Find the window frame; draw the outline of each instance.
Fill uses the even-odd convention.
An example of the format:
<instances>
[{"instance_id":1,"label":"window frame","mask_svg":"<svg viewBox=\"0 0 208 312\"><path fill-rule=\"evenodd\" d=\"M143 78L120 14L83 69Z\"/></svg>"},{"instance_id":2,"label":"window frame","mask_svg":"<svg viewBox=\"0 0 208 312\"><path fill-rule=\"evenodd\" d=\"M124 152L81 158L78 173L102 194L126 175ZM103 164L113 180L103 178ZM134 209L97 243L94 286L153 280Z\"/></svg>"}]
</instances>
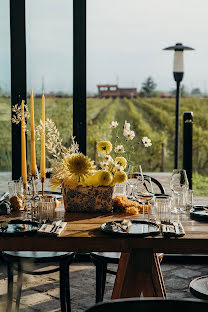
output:
<instances>
[{"instance_id":1,"label":"window frame","mask_svg":"<svg viewBox=\"0 0 208 312\"><path fill-rule=\"evenodd\" d=\"M80 152L86 154L86 0L73 0L73 136L75 136L79 146ZM26 60L26 39L25 16L25 0L17 0L19 1L10 0L10 35L11 67L11 116L13 115L12 106L23 100L27 101L27 83ZM21 176L21 125L12 124L12 129L11 133L12 139L12 179L17 181Z\"/></svg>"}]
</instances>

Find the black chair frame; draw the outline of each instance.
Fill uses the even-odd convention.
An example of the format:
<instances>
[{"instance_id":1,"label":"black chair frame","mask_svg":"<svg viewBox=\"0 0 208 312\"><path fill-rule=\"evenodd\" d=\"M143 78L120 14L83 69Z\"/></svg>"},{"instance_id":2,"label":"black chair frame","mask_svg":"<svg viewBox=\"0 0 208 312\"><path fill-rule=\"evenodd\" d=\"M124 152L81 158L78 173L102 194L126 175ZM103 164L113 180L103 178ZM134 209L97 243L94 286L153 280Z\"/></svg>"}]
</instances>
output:
<instances>
[{"instance_id":1,"label":"black chair frame","mask_svg":"<svg viewBox=\"0 0 208 312\"><path fill-rule=\"evenodd\" d=\"M16 255L13 253L2 252L2 256L7 265L8 283L7 312L13 311L12 310L13 290L14 270L17 270L18 273L17 278L17 283L16 306L16 311L19 311L20 301L22 289L22 279L23 273L34 275L40 275L53 273L59 271L60 273L60 299L61 311L66 312L71 312L70 295L69 265L71 264L74 258L75 254L74 252L63 253L63 255L59 255L59 253L55 253L55 255L47 257L35 256L36 253L34 253L34 257L23 257ZM39 272L29 271L24 269L24 263L40 264L49 263L55 263L59 266L53 269L47 270L37 271Z\"/></svg>"},{"instance_id":2,"label":"black chair frame","mask_svg":"<svg viewBox=\"0 0 208 312\"><path fill-rule=\"evenodd\" d=\"M176 300L153 298L143 298L141 299L127 299L115 300L99 303L85 310L85 312L124 312L128 311L135 312L141 311L150 312L154 311L155 312L173 312L177 311L202 312L207 311L208 303L205 301L193 299L184 299Z\"/></svg>"}]
</instances>

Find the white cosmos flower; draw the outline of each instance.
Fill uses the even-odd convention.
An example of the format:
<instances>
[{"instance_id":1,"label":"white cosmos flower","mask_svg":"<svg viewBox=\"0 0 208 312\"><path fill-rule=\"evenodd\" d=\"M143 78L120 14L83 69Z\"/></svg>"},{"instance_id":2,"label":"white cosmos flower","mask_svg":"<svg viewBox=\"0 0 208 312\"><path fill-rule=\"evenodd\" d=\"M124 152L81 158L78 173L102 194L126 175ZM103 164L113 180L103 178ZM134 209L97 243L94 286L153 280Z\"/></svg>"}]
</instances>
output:
<instances>
[{"instance_id":1,"label":"white cosmos flower","mask_svg":"<svg viewBox=\"0 0 208 312\"><path fill-rule=\"evenodd\" d=\"M151 141L152 140L147 137L143 137L142 141L145 147L150 147L152 145Z\"/></svg>"},{"instance_id":2,"label":"white cosmos flower","mask_svg":"<svg viewBox=\"0 0 208 312\"><path fill-rule=\"evenodd\" d=\"M110 129L111 127L112 129L117 127L119 123L116 121L112 121L110 125Z\"/></svg>"},{"instance_id":3,"label":"white cosmos flower","mask_svg":"<svg viewBox=\"0 0 208 312\"><path fill-rule=\"evenodd\" d=\"M124 153L125 152L124 147L123 145L117 145L114 150L116 153Z\"/></svg>"},{"instance_id":4,"label":"white cosmos flower","mask_svg":"<svg viewBox=\"0 0 208 312\"><path fill-rule=\"evenodd\" d=\"M102 169L106 169L107 171L108 167L108 163L104 161L99 163L101 164L100 165Z\"/></svg>"},{"instance_id":5,"label":"white cosmos flower","mask_svg":"<svg viewBox=\"0 0 208 312\"><path fill-rule=\"evenodd\" d=\"M128 130L130 131L125 131L124 137L125 136L128 140L132 140L135 136L135 132L132 130Z\"/></svg>"},{"instance_id":6,"label":"white cosmos flower","mask_svg":"<svg viewBox=\"0 0 208 312\"><path fill-rule=\"evenodd\" d=\"M123 172L124 170L125 169L121 166L120 166L116 168L117 170L117 172Z\"/></svg>"},{"instance_id":7,"label":"white cosmos flower","mask_svg":"<svg viewBox=\"0 0 208 312\"><path fill-rule=\"evenodd\" d=\"M129 132L130 131L132 130L126 130L124 127L123 134L126 138L127 137Z\"/></svg>"},{"instance_id":8,"label":"white cosmos flower","mask_svg":"<svg viewBox=\"0 0 208 312\"><path fill-rule=\"evenodd\" d=\"M109 164L109 162L112 162L112 157L109 155L105 155L104 158L104 162L105 162Z\"/></svg>"},{"instance_id":9,"label":"white cosmos flower","mask_svg":"<svg viewBox=\"0 0 208 312\"><path fill-rule=\"evenodd\" d=\"M128 123L125 119L124 130L130 130L130 123Z\"/></svg>"}]
</instances>

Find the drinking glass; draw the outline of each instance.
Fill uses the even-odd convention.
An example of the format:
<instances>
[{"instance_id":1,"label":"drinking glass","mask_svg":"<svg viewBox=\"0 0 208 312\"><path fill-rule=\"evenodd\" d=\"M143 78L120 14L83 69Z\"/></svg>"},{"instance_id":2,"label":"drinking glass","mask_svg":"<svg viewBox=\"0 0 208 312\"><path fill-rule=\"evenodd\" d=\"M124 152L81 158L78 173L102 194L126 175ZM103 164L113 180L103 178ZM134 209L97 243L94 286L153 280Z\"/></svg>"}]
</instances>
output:
<instances>
[{"instance_id":1,"label":"drinking glass","mask_svg":"<svg viewBox=\"0 0 208 312\"><path fill-rule=\"evenodd\" d=\"M138 171L136 167L132 165L129 165L127 175L128 180L127 178L126 189L126 195L130 197L131 196L132 198L134 192L134 188L137 182Z\"/></svg>"},{"instance_id":2,"label":"drinking glass","mask_svg":"<svg viewBox=\"0 0 208 312\"><path fill-rule=\"evenodd\" d=\"M193 192L193 190L189 189L188 188L186 195L186 209L188 210L192 208L194 203Z\"/></svg>"},{"instance_id":3,"label":"drinking glass","mask_svg":"<svg viewBox=\"0 0 208 312\"><path fill-rule=\"evenodd\" d=\"M150 217L150 213L149 204L150 200L154 197L154 193L153 191L151 179L150 177L145 177L144 179L143 175L138 175L136 181L133 191L135 197L141 202L143 207L142 212L142 218L145 219L145 205L146 203L148 208L147 215L147 216L148 221Z\"/></svg>"},{"instance_id":4,"label":"drinking glass","mask_svg":"<svg viewBox=\"0 0 208 312\"><path fill-rule=\"evenodd\" d=\"M170 180L170 187L172 191L174 196L176 196L176 207L175 211L171 211L173 212L180 213L184 212L184 205L186 205L184 202L185 196L186 198L186 193L189 187L189 184L185 169L174 169Z\"/></svg>"},{"instance_id":5,"label":"drinking glass","mask_svg":"<svg viewBox=\"0 0 208 312\"><path fill-rule=\"evenodd\" d=\"M18 196L19 194L23 194L23 185L21 180L11 180L13 181L8 181L9 199L10 198L14 196Z\"/></svg>"},{"instance_id":6,"label":"drinking glass","mask_svg":"<svg viewBox=\"0 0 208 312\"><path fill-rule=\"evenodd\" d=\"M54 196L42 196L44 197L40 197L34 212L34 215L37 220L42 223L46 223L48 221L53 221L55 218L55 211L56 201Z\"/></svg>"},{"instance_id":7,"label":"drinking glass","mask_svg":"<svg viewBox=\"0 0 208 312\"><path fill-rule=\"evenodd\" d=\"M171 217L171 213L172 197L170 196L165 195L161 195L155 197L154 209L155 215L157 221L170 222Z\"/></svg>"}]
</instances>

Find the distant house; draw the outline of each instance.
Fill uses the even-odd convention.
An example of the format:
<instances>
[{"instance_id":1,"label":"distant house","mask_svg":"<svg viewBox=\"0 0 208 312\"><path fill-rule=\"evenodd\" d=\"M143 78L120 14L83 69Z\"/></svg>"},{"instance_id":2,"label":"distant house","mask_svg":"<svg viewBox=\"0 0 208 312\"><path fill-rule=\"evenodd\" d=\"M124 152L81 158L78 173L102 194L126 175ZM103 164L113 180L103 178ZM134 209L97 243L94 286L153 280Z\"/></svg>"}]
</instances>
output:
<instances>
[{"instance_id":1,"label":"distant house","mask_svg":"<svg viewBox=\"0 0 208 312\"><path fill-rule=\"evenodd\" d=\"M111 97L116 98L116 97L125 98L123 97L130 98L135 98L138 96L137 89L135 88L119 88L118 85L97 85L98 89L98 96L102 98L103 97L107 98Z\"/></svg>"},{"instance_id":2,"label":"distant house","mask_svg":"<svg viewBox=\"0 0 208 312\"><path fill-rule=\"evenodd\" d=\"M160 96L162 98L172 98L173 96L171 94L167 93L161 93Z\"/></svg>"}]
</instances>

